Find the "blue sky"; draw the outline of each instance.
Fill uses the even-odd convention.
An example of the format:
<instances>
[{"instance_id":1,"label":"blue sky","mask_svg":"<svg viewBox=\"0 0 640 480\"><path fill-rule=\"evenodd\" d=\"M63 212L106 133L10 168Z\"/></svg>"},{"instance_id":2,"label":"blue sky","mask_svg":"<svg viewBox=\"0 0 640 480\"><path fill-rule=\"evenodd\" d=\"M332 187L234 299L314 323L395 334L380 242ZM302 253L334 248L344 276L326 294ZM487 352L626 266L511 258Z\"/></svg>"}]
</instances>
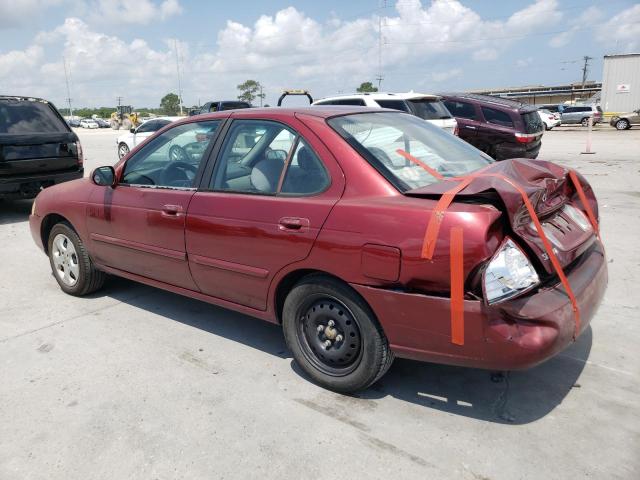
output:
<instances>
[{"instance_id":1,"label":"blue sky","mask_svg":"<svg viewBox=\"0 0 640 480\"><path fill-rule=\"evenodd\" d=\"M601 80L603 54L640 51L640 3L628 0L539 0L517 1L443 0L282 1L116 0L0 0L0 93L42 96L62 105L67 97L63 64L64 57L71 77L71 96L75 106L112 105L118 95L135 106L157 106L161 97L169 91L177 92L176 49L178 53L184 103L189 105L237 95L236 85L251 77L264 85L268 103L274 103L283 88L307 88L317 97L352 91L363 81L373 81L378 74L378 23L382 30L382 89L388 91L437 91L574 82L581 80L581 59L585 54L592 57L589 79Z\"/></svg>"}]
</instances>

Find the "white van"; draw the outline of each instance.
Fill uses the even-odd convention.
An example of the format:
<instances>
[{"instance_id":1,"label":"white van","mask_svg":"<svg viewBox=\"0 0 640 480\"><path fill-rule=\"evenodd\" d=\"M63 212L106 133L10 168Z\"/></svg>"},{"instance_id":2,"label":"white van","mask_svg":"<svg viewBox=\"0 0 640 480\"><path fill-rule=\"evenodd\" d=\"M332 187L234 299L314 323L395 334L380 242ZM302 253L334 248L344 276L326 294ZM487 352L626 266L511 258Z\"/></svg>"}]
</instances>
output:
<instances>
[{"instance_id":1,"label":"white van","mask_svg":"<svg viewBox=\"0 0 640 480\"><path fill-rule=\"evenodd\" d=\"M412 92L402 93L360 93L323 98L313 103L312 105L339 105L362 106L378 108L387 108L404 111L419 117L455 135L458 133L457 123L455 119L447 109L439 96Z\"/></svg>"}]
</instances>

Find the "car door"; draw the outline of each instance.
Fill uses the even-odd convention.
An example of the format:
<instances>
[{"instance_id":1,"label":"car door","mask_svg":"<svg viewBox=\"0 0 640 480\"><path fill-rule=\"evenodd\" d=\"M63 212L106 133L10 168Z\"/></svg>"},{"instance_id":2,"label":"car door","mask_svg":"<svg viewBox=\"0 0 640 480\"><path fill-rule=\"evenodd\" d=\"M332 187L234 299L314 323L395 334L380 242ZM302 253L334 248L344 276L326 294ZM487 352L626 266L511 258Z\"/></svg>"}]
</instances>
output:
<instances>
[{"instance_id":1,"label":"car door","mask_svg":"<svg viewBox=\"0 0 640 480\"><path fill-rule=\"evenodd\" d=\"M87 209L87 224L90 240L90 250L97 263L188 289L197 289L191 277L186 257L184 234L185 216L205 159L209 152L221 120L204 120L177 125L153 139L117 168L116 174L119 181L115 187L98 187L92 192Z\"/></svg>"},{"instance_id":2,"label":"car door","mask_svg":"<svg viewBox=\"0 0 640 480\"><path fill-rule=\"evenodd\" d=\"M443 101L448 110L455 118L458 124L459 137L476 147L479 148L479 143L478 131L482 124L479 118L479 114L474 104L456 99L447 99Z\"/></svg>"},{"instance_id":3,"label":"car door","mask_svg":"<svg viewBox=\"0 0 640 480\"><path fill-rule=\"evenodd\" d=\"M563 123L570 124L574 124L579 122L581 118L581 112L579 111L579 107L567 107L562 111L561 118Z\"/></svg>"},{"instance_id":4,"label":"car door","mask_svg":"<svg viewBox=\"0 0 640 480\"><path fill-rule=\"evenodd\" d=\"M478 129L478 135L484 140L485 144L484 152L495 154L495 147L502 143L514 143L514 124L511 117L507 112L486 106L481 106L481 111L484 121Z\"/></svg>"},{"instance_id":5,"label":"car door","mask_svg":"<svg viewBox=\"0 0 640 480\"><path fill-rule=\"evenodd\" d=\"M342 194L344 183L342 172L324 145L304 124L289 116L288 124L258 119L234 119L219 149L211 178L194 196L189 206L186 227L186 244L190 267L195 282L203 293L234 303L262 310L266 310L269 287L274 277L286 266L307 257L320 230L330 211Z\"/></svg>"}]
</instances>

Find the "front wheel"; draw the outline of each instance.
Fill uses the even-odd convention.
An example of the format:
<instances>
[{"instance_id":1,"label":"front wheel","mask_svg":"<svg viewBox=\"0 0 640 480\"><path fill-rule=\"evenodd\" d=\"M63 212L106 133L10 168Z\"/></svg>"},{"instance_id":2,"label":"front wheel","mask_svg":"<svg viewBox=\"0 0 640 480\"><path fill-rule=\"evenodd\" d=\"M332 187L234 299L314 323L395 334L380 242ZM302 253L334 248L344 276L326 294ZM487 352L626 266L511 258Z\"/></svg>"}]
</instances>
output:
<instances>
[{"instance_id":1,"label":"front wheel","mask_svg":"<svg viewBox=\"0 0 640 480\"><path fill-rule=\"evenodd\" d=\"M343 393L350 393L366 388L382 377L391 365L393 358L388 342L371 309L350 287L339 281L323 275L313 275L304 279L293 288L286 298L283 310L283 324L285 339L298 365L316 382L327 389Z\"/></svg>"},{"instance_id":2,"label":"front wheel","mask_svg":"<svg viewBox=\"0 0 640 480\"><path fill-rule=\"evenodd\" d=\"M625 119L619 119L615 124L615 128L618 130L625 130L629 128L630 126L629 122Z\"/></svg>"},{"instance_id":3,"label":"front wheel","mask_svg":"<svg viewBox=\"0 0 640 480\"><path fill-rule=\"evenodd\" d=\"M98 290L104 284L105 274L95 268L81 240L74 230L67 223L59 223L52 228L48 241L48 253L53 274L61 289L66 293L76 296L83 296Z\"/></svg>"},{"instance_id":4,"label":"front wheel","mask_svg":"<svg viewBox=\"0 0 640 480\"><path fill-rule=\"evenodd\" d=\"M118 149L118 158L120 159L127 155L128 154L130 150L127 144L123 142L119 144Z\"/></svg>"}]
</instances>

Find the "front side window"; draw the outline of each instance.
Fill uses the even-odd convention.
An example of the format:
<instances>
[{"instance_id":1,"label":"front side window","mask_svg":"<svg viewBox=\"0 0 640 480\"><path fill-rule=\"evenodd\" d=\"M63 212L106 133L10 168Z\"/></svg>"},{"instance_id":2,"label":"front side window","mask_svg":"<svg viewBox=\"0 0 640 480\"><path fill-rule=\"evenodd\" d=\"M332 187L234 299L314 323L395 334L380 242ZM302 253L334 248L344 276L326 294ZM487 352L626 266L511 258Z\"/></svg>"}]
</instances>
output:
<instances>
[{"instance_id":1,"label":"front side window","mask_svg":"<svg viewBox=\"0 0 640 480\"><path fill-rule=\"evenodd\" d=\"M335 130L378 171L402 192L423 187L439 180L411 158L415 159L445 177L452 177L466 175L493 162L491 158L455 136L412 115L388 112L345 115L328 119L329 125Z\"/></svg>"},{"instance_id":2,"label":"front side window","mask_svg":"<svg viewBox=\"0 0 640 480\"><path fill-rule=\"evenodd\" d=\"M210 188L216 190L269 195L279 194L306 195L323 190L328 183L328 176L317 156L298 134L282 124L265 120L235 120L230 128L218 158Z\"/></svg>"},{"instance_id":3,"label":"front side window","mask_svg":"<svg viewBox=\"0 0 640 480\"><path fill-rule=\"evenodd\" d=\"M451 113L453 116L463 118L472 119L476 119L476 115L475 108L472 104L466 102L462 102L454 100L445 100L444 103L446 107Z\"/></svg>"},{"instance_id":4,"label":"front side window","mask_svg":"<svg viewBox=\"0 0 640 480\"><path fill-rule=\"evenodd\" d=\"M505 112L491 108L487 107L481 107L482 112L485 119L488 123L490 123L506 127L513 127L513 122L510 116Z\"/></svg>"},{"instance_id":5,"label":"front side window","mask_svg":"<svg viewBox=\"0 0 640 480\"><path fill-rule=\"evenodd\" d=\"M157 187L170 187L193 188L197 171L203 159L205 152L215 136L215 133L220 123L219 119L208 121L196 122L179 125L164 132L147 144L126 163L121 182L123 184Z\"/></svg>"},{"instance_id":6,"label":"front side window","mask_svg":"<svg viewBox=\"0 0 640 480\"><path fill-rule=\"evenodd\" d=\"M150 120L139 126L135 133L143 133L154 132L158 130L166 125L171 122L164 120Z\"/></svg>"}]
</instances>

